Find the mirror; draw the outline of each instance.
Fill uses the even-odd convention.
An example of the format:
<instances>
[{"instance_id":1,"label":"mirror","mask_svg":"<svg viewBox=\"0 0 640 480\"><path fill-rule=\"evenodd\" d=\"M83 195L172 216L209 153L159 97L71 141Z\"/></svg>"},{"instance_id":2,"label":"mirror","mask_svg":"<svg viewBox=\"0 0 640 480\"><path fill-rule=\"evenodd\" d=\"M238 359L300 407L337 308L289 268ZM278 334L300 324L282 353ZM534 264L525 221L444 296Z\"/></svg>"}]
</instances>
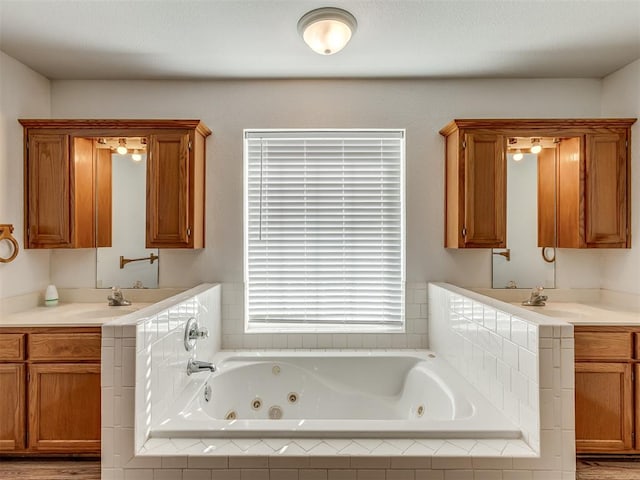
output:
<instances>
[{"instance_id":1,"label":"mirror","mask_svg":"<svg viewBox=\"0 0 640 480\"><path fill-rule=\"evenodd\" d=\"M507 249L492 249L492 288L532 288L538 286L546 288L555 288L556 203L556 162L558 139L552 138L511 137L506 157L507 165Z\"/></svg>"},{"instance_id":2,"label":"mirror","mask_svg":"<svg viewBox=\"0 0 640 480\"><path fill-rule=\"evenodd\" d=\"M145 249L146 222L146 139L141 137L109 138L94 138L96 148L95 163L96 238L97 248L96 288L110 288L115 285L124 288L158 288L158 249Z\"/></svg>"}]
</instances>

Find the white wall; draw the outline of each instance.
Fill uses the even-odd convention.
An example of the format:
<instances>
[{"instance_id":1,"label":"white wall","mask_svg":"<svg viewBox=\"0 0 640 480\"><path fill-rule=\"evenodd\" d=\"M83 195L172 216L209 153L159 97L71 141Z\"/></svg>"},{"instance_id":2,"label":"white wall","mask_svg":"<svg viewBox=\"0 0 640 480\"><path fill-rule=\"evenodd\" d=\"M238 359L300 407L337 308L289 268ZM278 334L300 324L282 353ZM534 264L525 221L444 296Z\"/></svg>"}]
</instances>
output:
<instances>
[{"instance_id":1,"label":"white wall","mask_svg":"<svg viewBox=\"0 0 640 480\"><path fill-rule=\"evenodd\" d=\"M242 132L244 128L309 127L351 128L356 127L407 128L407 278L408 282L440 280L463 286L491 286L491 255L489 250L453 251L443 249L444 143L437 131L453 118L499 117L599 117L601 82L597 80L571 79L563 80L492 80L372 80L220 81L56 81L52 82L52 113L54 117L101 118L200 118L214 131L207 148L207 249L194 252L160 250L160 286L191 286L203 281L242 282L242 204ZM95 254L91 251L56 251L52 257L52 277L59 286L94 286ZM564 252L558 258L558 287L599 286L599 256ZM580 266L580 276L573 275L574 266Z\"/></svg>"},{"instance_id":2,"label":"white wall","mask_svg":"<svg viewBox=\"0 0 640 480\"><path fill-rule=\"evenodd\" d=\"M636 122L632 128L632 157L631 164L632 180L631 205L632 245L631 250L608 250L602 257L602 288L640 294L640 123ZM602 103L602 115L606 117L640 117L640 58L620 70L608 76L603 80Z\"/></svg>"},{"instance_id":3,"label":"white wall","mask_svg":"<svg viewBox=\"0 0 640 480\"><path fill-rule=\"evenodd\" d=\"M23 204L23 141L22 126L18 123L17 118L47 118L50 114L50 81L9 56L0 51L0 224L13 224L15 229L13 234L19 243L20 252L12 263L0 263L0 298L18 295L44 289L49 282L50 268L50 254L48 250L23 250L24 233ZM7 257L11 251L7 242L3 241L0 247L0 256Z\"/></svg>"}]
</instances>

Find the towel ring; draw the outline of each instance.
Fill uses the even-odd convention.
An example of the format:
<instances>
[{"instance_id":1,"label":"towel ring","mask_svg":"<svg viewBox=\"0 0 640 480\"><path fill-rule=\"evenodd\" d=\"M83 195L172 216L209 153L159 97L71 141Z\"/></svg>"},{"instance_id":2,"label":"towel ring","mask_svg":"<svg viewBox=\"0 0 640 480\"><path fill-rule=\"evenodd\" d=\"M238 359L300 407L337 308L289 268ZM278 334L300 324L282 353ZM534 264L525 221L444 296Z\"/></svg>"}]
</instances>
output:
<instances>
[{"instance_id":1,"label":"towel ring","mask_svg":"<svg viewBox=\"0 0 640 480\"><path fill-rule=\"evenodd\" d=\"M17 241L12 235L14 228L12 224L0 224L0 241L4 240L8 241L12 244L13 248L12 254L8 257L4 258L0 257L0 263L8 263L14 260L17 256L19 252L19 246Z\"/></svg>"},{"instance_id":2,"label":"towel ring","mask_svg":"<svg viewBox=\"0 0 640 480\"><path fill-rule=\"evenodd\" d=\"M556 258L555 251L555 247L543 247L541 251L542 257L545 262L550 263L554 263ZM552 255L549 255L547 252L548 248L552 250Z\"/></svg>"}]
</instances>

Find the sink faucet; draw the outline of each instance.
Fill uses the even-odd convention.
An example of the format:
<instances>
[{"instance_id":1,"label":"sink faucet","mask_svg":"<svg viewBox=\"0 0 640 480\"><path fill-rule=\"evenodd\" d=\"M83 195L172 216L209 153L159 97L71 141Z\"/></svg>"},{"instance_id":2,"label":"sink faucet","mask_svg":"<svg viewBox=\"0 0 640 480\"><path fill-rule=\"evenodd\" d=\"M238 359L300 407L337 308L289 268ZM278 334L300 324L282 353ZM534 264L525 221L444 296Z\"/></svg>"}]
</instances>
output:
<instances>
[{"instance_id":1,"label":"sink faucet","mask_svg":"<svg viewBox=\"0 0 640 480\"><path fill-rule=\"evenodd\" d=\"M187 366L187 375L191 375L191 374L199 372L208 370L211 372L216 372L216 367L212 363L208 362L200 361L192 359L189 359Z\"/></svg>"},{"instance_id":2,"label":"sink faucet","mask_svg":"<svg viewBox=\"0 0 640 480\"><path fill-rule=\"evenodd\" d=\"M107 297L109 306L126 306L131 305L131 301L125 299L119 287L112 287L112 291L111 295Z\"/></svg>"},{"instance_id":3,"label":"sink faucet","mask_svg":"<svg viewBox=\"0 0 640 480\"><path fill-rule=\"evenodd\" d=\"M545 303L548 298L546 295L542 295L544 288L541 286L532 289L529 299L522 302L522 305L527 306L545 306Z\"/></svg>"}]
</instances>

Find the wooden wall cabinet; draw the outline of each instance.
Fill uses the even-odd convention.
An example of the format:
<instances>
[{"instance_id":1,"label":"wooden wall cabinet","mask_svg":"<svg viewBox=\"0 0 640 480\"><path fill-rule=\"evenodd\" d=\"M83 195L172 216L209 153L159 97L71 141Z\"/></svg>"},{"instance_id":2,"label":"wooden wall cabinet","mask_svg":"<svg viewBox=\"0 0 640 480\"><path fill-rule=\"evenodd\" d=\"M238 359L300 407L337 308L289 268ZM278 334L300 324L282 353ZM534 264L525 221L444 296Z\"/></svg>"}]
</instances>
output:
<instances>
[{"instance_id":1,"label":"wooden wall cabinet","mask_svg":"<svg viewBox=\"0 0 640 480\"><path fill-rule=\"evenodd\" d=\"M20 119L24 128L25 150L25 248L84 248L110 245L110 161L96 145L97 139L103 137L145 137L148 143L146 213L146 248L204 248L205 156L205 140L212 132L198 120L74 120ZM96 182L97 175L108 180Z\"/></svg>"},{"instance_id":2,"label":"wooden wall cabinet","mask_svg":"<svg viewBox=\"0 0 640 480\"><path fill-rule=\"evenodd\" d=\"M0 329L0 400L0 453L25 455L46 454L100 454L101 417L100 353L101 339L100 328L91 327L73 328L7 328Z\"/></svg>"},{"instance_id":3,"label":"wooden wall cabinet","mask_svg":"<svg viewBox=\"0 0 640 480\"><path fill-rule=\"evenodd\" d=\"M630 127L637 119L465 119L452 121L439 132L446 138L445 172L445 248L506 248L506 158L507 139L513 137L551 137L558 140L553 159L547 154L539 168L540 174L555 175L554 181L545 181L538 189L545 197L539 203L539 246L555 246L554 238L559 248L630 248Z\"/></svg>"},{"instance_id":4,"label":"wooden wall cabinet","mask_svg":"<svg viewBox=\"0 0 640 480\"><path fill-rule=\"evenodd\" d=\"M506 140L504 136L495 133L453 128L446 131L446 213L445 246L449 248L506 248Z\"/></svg>"},{"instance_id":5,"label":"wooden wall cabinet","mask_svg":"<svg viewBox=\"0 0 640 480\"><path fill-rule=\"evenodd\" d=\"M640 371L640 356L634 346L640 333L640 327L597 327L575 326L575 407L576 449L577 453L640 453L640 442L636 433L640 424L640 410L635 406L639 403L640 387L637 376Z\"/></svg>"},{"instance_id":6,"label":"wooden wall cabinet","mask_svg":"<svg viewBox=\"0 0 640 480\"><path fill-rule=\"evenodd\" d=\"M147 203L146 248L204 248L205 152L205 143L206 133L195 129L178 132L172 132L150 135L147 177Z\"/></svg>"}]
</instances>

